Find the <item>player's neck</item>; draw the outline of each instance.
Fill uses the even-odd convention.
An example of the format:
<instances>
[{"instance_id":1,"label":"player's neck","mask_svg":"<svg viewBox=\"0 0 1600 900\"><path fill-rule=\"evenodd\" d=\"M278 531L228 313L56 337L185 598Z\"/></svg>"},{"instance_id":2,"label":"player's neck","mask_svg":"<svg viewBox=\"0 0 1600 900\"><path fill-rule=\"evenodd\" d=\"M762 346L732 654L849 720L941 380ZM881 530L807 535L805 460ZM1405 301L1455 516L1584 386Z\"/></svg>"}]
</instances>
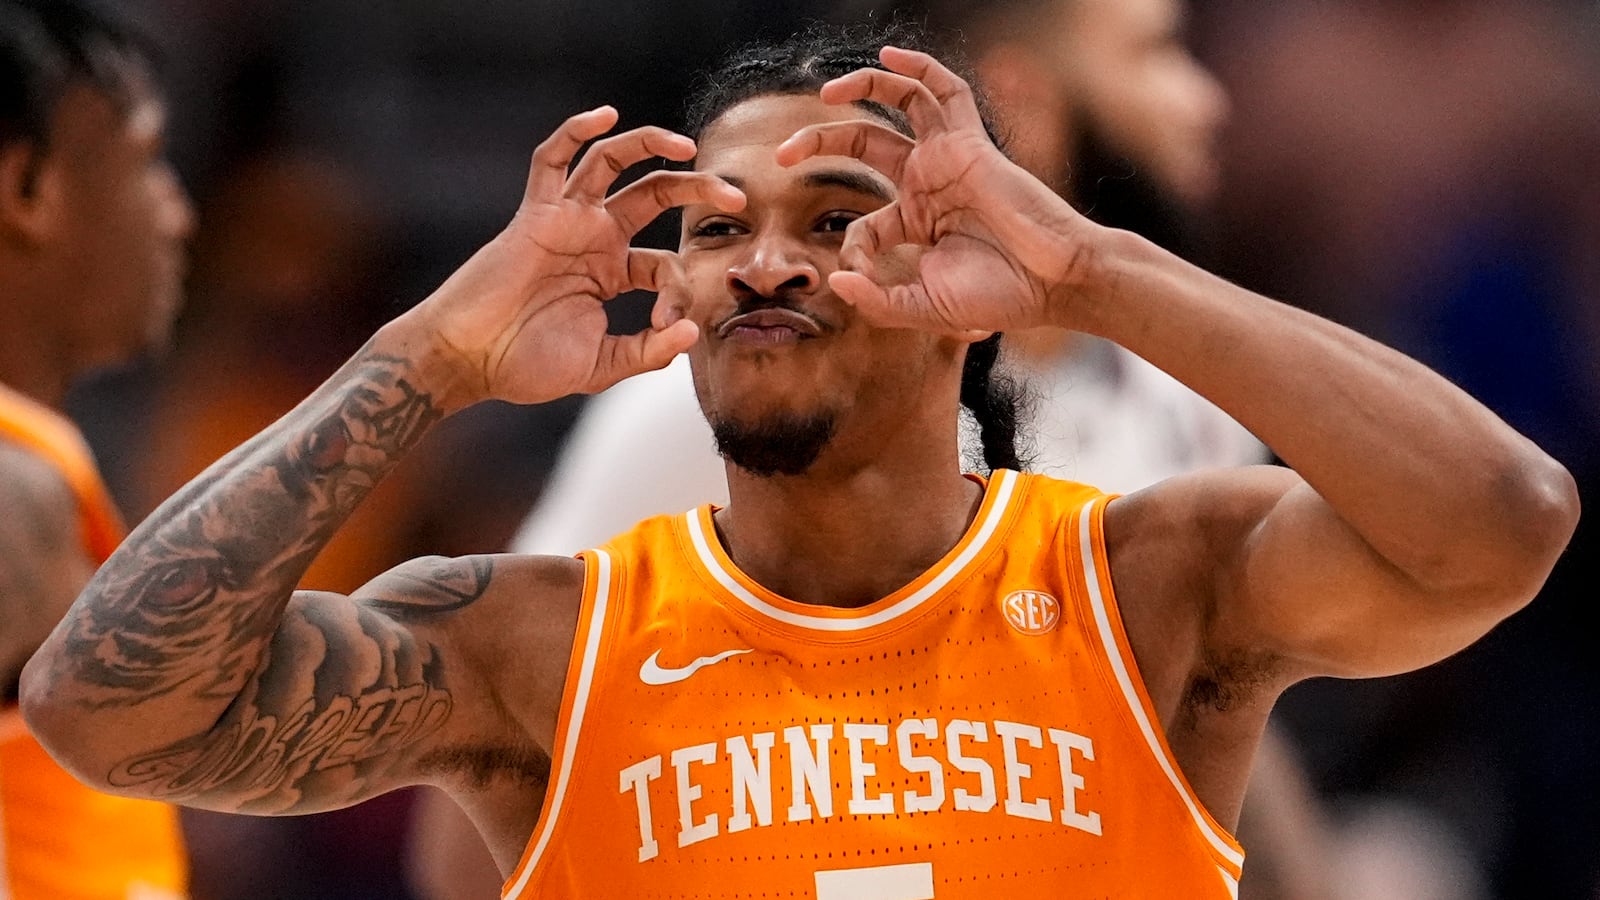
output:
<instances>
[{"instance_id":1,"label":"player's neck","mask_svg":"<svg viewBox=\"0 0 1600 900\"><path fill-rule=\"evenodd\" d=\"M730 506L716 517L718 536L736 565L763 586L794 602L857 608L889 595L932 567L961 540L979 507L983 488L961 474L953 445L948 452L916 462L884 453L880 462L844 473L822 471L794 477L759 478L729 467Z\"/></svg>"}]
</instances>

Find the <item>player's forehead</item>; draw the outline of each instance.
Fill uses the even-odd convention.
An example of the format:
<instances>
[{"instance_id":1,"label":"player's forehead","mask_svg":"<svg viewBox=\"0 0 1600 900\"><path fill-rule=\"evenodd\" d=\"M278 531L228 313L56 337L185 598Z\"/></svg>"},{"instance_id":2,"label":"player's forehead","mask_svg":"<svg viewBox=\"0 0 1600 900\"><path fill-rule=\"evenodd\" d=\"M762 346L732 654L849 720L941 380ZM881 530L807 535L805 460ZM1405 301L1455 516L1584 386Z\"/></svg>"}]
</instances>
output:
<instances>
[{"instance_id":1,"label":"player's forehead","mask_svg":"<svg viewBox=\"0 0 1600 900\"><path fill-rule=\"evenodd\" d=\"M787 169L776 164L775 149L799 130L813 124L858 120L879 121L876 116L854 104L827 105L813 94L793 95L762 95L733 105L709 124L699 138L695 169L724 177L748 192L765 184L774 187L824 186L828 179L809 178L816 170L849 174L852 180L871 183L872 192L892 196L893 186L888 179L859 161L848 157L814 157Z\"/></svg>"}]
</instances>

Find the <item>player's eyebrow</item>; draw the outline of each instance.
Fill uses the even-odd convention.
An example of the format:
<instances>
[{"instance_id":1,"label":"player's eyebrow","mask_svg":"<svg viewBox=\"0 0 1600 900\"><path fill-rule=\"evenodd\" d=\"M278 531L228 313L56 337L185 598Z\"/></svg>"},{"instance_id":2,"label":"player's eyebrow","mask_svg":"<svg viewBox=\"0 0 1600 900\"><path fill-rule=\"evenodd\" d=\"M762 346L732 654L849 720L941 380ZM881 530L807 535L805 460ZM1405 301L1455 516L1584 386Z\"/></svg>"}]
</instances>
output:
<instances>
[{"instance_id":1,"label":"player's eyebrow","mask_svg":"<svg viewBox=\"0 0 1600 900\"><path fill-rule=\"evenodd\" d=\"M836 170L828 169L809 172L803 178L803 185L812 188L839 188L866 195L887 204L894 201L893 192L878 179L862 172L847 170Z\"/></svg>"},{"instance_id":2,"label":"player's eyebrow","mask_svg":"<svg viewBox=\"0 0 1600 900\"><path fill-rule=\"evenodd\" d=\"M802 185L813 189L840 188L865 195L887 204L893 202L895 198L892 191L879 179L862 172L847 170L824 169L807 173L802 178ZM721 180L737 189L745 190L745 182L742 178L730 175L720 175Z\"/></svg>"}]
</instances>

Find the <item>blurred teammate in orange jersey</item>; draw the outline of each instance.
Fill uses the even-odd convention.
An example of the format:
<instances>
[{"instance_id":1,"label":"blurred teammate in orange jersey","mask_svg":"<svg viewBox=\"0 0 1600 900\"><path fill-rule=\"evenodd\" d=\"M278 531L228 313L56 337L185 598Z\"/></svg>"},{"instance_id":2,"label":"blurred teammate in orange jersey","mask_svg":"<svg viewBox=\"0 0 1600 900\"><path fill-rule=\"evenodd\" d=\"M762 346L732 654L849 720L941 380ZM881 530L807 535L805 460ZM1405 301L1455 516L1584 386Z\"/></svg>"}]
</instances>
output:
<instances>
[{"instance_id":1,"label":"blurred teammate in orange jersey","mask_svg":"<svg viewBox=\"0 0 1600 900\"><path fill-rule=\"evenodd\" d=\"M0 896L20 900L150 900L183 896L187 867L172 807L92 792L61 770L27 732L15 708L22 666L63 615L88 578L122 538L121 523L80 434L57 410L72 379L91 369L121 362L165 341L180 298L185 241L192 226L189 202L163 155L164 112L143 44L116 20L77 2L0 1L0 293L0 555L0 688Z\"/></svg>"},{"instance_id":2,"label":"blurred teammate in orange jersey","mask_svg":"<svg viewBox=\"0 0 1600 900\"><path fill-rule=\"evenodd\" d=\"M156 510L102 567L23 675L28 720L85 781L132 794L254 814L314 813L418 782L445 787L467 808L509 880L508 898L778 893L824 900L956 900L1010 894L1231 898L1244 858L1230 834L1271 704L1288 685L1313 675L1372 676L1426 666L1471 643L1534 596L1572 532L1579 510L1569 474L1476 402L1412 360L1337 326L1227 284L1132 235L1094 224L998 151L965 82L933 58L868 35L818 31L732 57L708 82L683 136L648 127L605 138L618 116L607 106L574 116L537 149L516 218L428 299L387 325L316 393ZM730 504L656 518L577 559L513 555L416 559L346 596L293 590L305 566L367 493L441 417L490 397L526 404L604 388L686 352L729 474ZM1081 484L1020 473L1006 392L990 376L999 332L1048 325L1086 331L1124 344L1231 412L1295 468L1214 469L1118 497ZM660 293L651 328L610 335L602 302L632 287ZM630 237L667 208L684 207L679 252L629 248ZM978 420L986 473L962 472L956 413L965 404ZM693 164L693 171L657 172L608 196L618 172L654 156Z\"/></svg>"}]
</instances>

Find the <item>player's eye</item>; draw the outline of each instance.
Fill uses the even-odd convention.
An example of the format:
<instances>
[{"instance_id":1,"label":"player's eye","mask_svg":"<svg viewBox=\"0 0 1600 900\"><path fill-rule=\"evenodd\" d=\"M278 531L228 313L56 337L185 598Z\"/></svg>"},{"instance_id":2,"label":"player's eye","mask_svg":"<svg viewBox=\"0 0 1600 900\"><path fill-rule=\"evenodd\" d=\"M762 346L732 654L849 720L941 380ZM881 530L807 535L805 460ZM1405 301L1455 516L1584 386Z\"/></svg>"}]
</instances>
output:
<instances>
[{"instance_id":1,"label":"player's eye","mask_svg":"<svg viewBox=\"0 0 1600 900\"><path fill-rule=\"evenodd\" d=\"M826 214L819 219L816 226L818 231L830 233L843 233L852 221L861 217L858 213L839 211L835 211Z\"/></svg>"},{"instance_id":2,"label":"player's eye","mask_svg":"<svg viewBox=\"0 0 1600 900\"><path fill-rule=\"evenodd\" d=\"M695 224L691 229L690 233L691 237L702 238L728 237L743 233L743 229L735 223L724 219L708 219Z\"/></svg>"}]
</instances>

